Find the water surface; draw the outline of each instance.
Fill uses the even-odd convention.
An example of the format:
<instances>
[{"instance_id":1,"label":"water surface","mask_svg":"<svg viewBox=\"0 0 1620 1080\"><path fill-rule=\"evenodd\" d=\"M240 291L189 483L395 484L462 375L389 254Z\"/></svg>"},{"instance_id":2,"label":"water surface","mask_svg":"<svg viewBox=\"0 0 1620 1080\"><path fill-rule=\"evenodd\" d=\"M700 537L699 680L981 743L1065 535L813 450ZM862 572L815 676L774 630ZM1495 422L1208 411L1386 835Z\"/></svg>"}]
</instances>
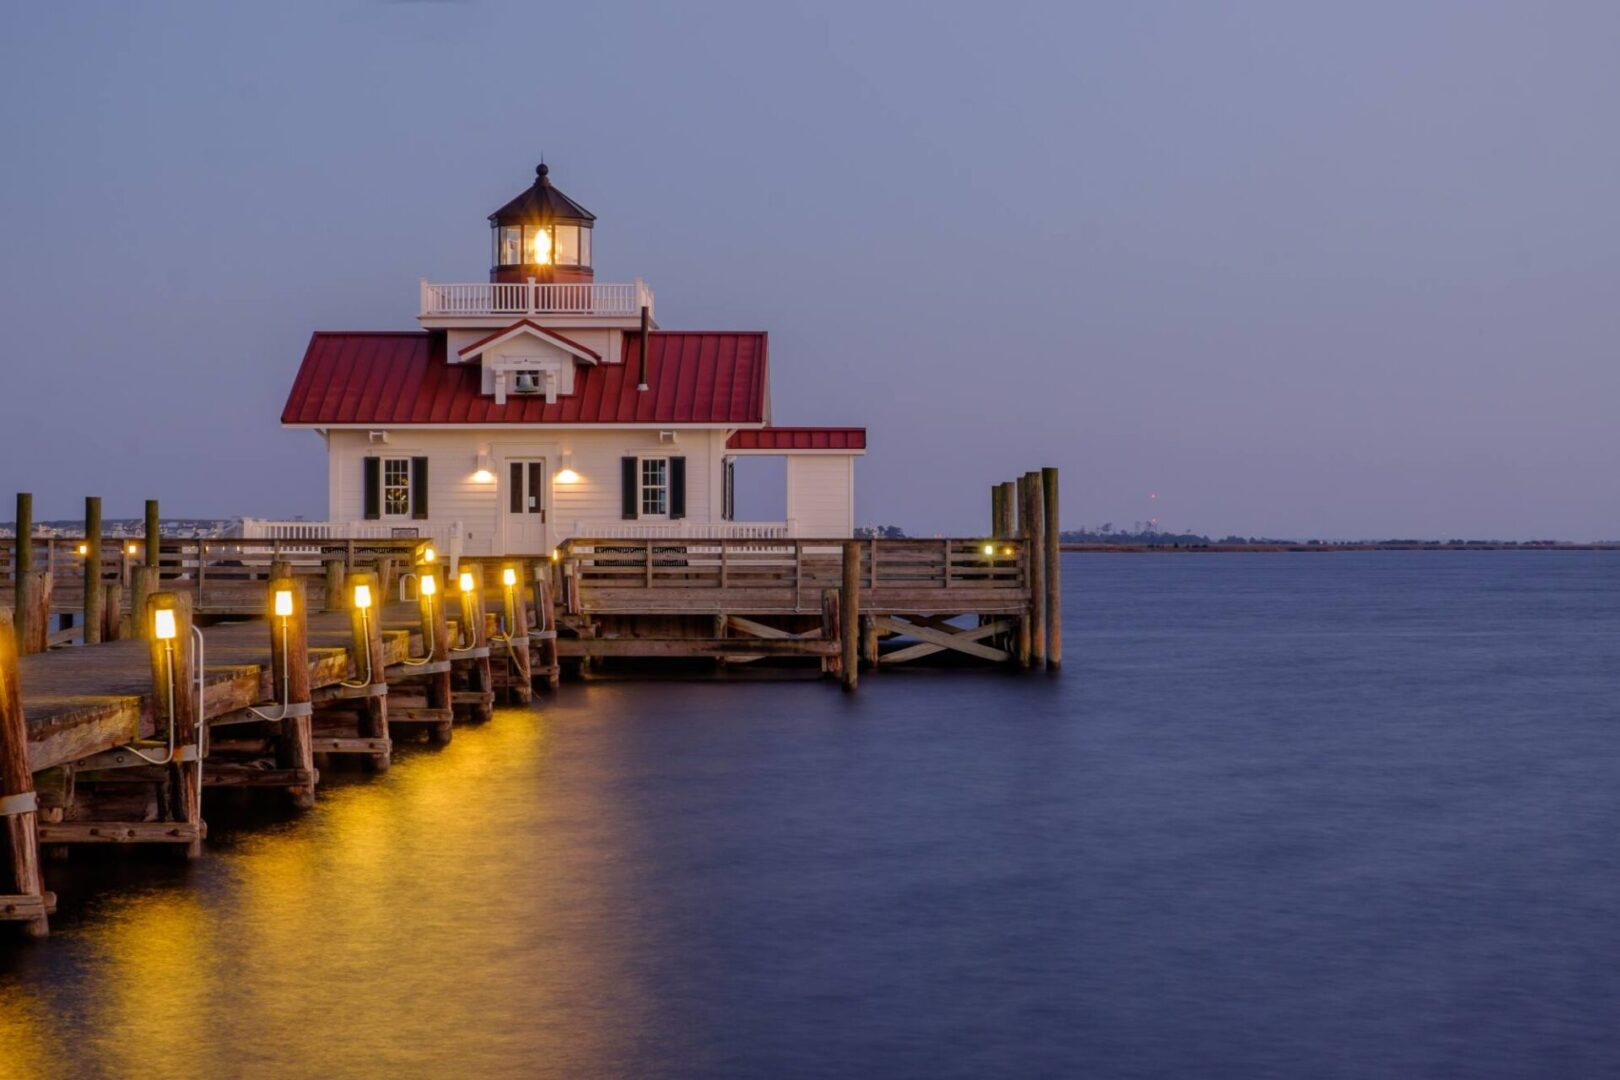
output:
<instances>
[{"instance_id":1,"label":"water surface","mask_svg":"<svg viewBox=\"0 0 1620 1080\"><path fill-rule=\"evenodd\" d=\"M936 672L869 676L852 698L825 684L590 684L457 733L450 748L406 753L387 776L325 788L316 813L232 830L216 809L210 854L190 868L161 859L95 858L48 870L65 894L56 936L42 946L0 945L0 1076L967 1077L1004 1076L1591 1076L1620 1074L1620 866L1614 836L1620 817L1620 558L1610 553L1411 553L1066 557L1066 664L1061 677Z\"/></svg>"}]
</instances>

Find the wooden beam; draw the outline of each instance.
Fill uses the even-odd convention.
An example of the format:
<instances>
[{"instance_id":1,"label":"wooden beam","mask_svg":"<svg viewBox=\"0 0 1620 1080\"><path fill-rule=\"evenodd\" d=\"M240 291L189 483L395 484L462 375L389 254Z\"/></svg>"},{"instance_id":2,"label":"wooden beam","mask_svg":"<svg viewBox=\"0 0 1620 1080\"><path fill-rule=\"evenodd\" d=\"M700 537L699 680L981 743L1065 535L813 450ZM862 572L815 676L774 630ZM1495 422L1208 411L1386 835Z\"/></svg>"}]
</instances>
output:
<instances>
[{"instance_id":1,"label":"wooden beam","mask_svg":"<svg viewBox=\"0 0 1620 1080\"><path fill-rule=\"evenodd\" d=\"M1000 663L1012 661L1012 655L1004 650L980 644L983 639L1007 632L1013 626L1010 620L1002 620L966 629L954 628L954 632L948 632L910 622L900 618L884 616L878 620L883 629L893 633L918 639L920 643L893 652L883 657L883 664L895 664L907 662L945 650L951 650Z\"/></svg>"}]
</instances>

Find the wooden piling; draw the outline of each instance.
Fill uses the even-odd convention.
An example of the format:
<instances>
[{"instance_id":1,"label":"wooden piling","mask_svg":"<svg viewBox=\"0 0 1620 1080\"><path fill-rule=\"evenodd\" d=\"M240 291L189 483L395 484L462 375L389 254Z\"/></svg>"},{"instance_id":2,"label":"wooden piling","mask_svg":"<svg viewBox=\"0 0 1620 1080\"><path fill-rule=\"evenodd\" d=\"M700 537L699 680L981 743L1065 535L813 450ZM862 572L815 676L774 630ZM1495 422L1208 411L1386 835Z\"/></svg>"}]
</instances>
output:
<instances>
[{"instance_id":1,"label":"wooden piling","mask_svg":"<svg viewBox=\"0 0 1620 1080\"><path fill-rule=\"evenodd\" d=\"M549 562L539 562L534 567L534 593L537 612L536 627L540 634L539 646L540 664L547 680L548 687L555 689L560 685L559 651L556 636L557 629L553 588L553 564Z\"/></svg>"},{"instance_id":2,"label":"wooden piling","mask_svg":"<svg viewBox=\"0 0 1620 1080\"><path fill-rule=\"evenodd\" d=\"M1059 473L1056 467L1045 467L1041 470L1044 503L1046 656L1049 667L1056 668L1061 665L1062 652L1061 599L1061 531L1059 511Z\"/></svg>"},{"instance_id":3,"label":"wooden piling","mask_svg":"<svg viewBox=\"0 0 1620 1080\"><path fill-rule=\"evenodd\" d=\"M450 658L450 640L445 603L447 596L445 583L440 579L436 565L423 563L416 566L420 628L424 652L434 665L443 665L444 670L427 675L424 696L428 708L442 711L445 718L428 729L430 741L439 744L449 743L453 728L453 698L452 677L448 662ZM430 594L422 585L431 578L435 587Z\"/></svg>"},{"instance_id":4,"label":"wooden piling","mask_svg":"<svg viewBox=\"0 0 1620 1080\"><path fill-rule=\"evenodd\" d=\"M841 651L843 664L842 685L847 690L854 691L858 685L859 669L859 648L861 560L861 543L850 539L843 546L842 586L840 599Z\"/></svg>"},{"instance_id":5,"label":"wooden piling","mask_svg":"<svg viewBox=\"0 0 1620 1080\"><path fill-rule=\"evenodd\" d=\"M24 629L32 626L32 612L35 602L29 580L32 569L32 493L19 492L16 496L15 521L15 545L13 563L13 605L19 651L24 654L40 650L30 648L32 639Z\"/></svg>"},{"instance_id":6,"label":"wooden piling","mask_svg":"<svg viewBox=\"0 0 1620 1080\"><path fill-rule=\"evenodd\" d=\"M503 615L509 662L515 669L515 681L509 680L509 693L514 704L528 704L533 700L532 661L529 640L529 620L525 589L525 566L520 560L504 563L502 569ZM505 579L509 573L513 584L507 585Z\"/></svg>"},{"instance_id":7,"label":"wooden piling","mask_svg":"<svg viewBox=\"0 0 1620 1080\"><path fill-rule=\"evenodd\" d=\"M474 658L468 668L467 678L471 719L480 722L488 721L493 715L493 683L484 598L482 566L476 563L462 563L462 570L471 574L473 589L461 591L461 623L464 645L471 641L471 647L482 650L483 656Z\"/></svg>"},{"instance_id":8,"label":"wooden piling","mask_svg":"<svg viewBox=\"0 0 1620 1080\"><path fill-rule=\"evenodd\" d=\"M842 650L842 631L840 593L839 589L828 588L821 591L821 633L823 641L839 641ZM841 678L844 667L844 659L841 652L822 656L821 670L824 675L834 678Z\"/></svg>"},{"instance_id":9,"label":"wooden piling","mask_svg":"<svg viewBox=\"0 0 1620 1080\"><path fill-rule=\"evenodd\" d=\"M370 571L358 571L348 576L346 584L349 602L354 675L352 683L364 682L367 693L359 699L359 737L383 740L389 737L387 714L387 683L382 638L381 613L384 600L377 574ZM365 756L369 767L378 772L387 771L391 758L389 750ZM363 607L353 601L363 585L369 591L370 605Z\"/></svg>"},{"instance_id":10,"label":"wooden piling","mask_svg":"<svg viewBox=\"0 0 1620 1080\"><path fill-rule=\"evenodd\" d=\"M1001 529L1004 515L1004 508L1003 503L1004 495L1002 486L998 483L992 484L990 492L991 498L990 530L989 535L994 538L999 538L1003 536Z\"/></svg>"},{"instance_id":11,"label":"wooden piling","mask_svg":"<svg viewBox=\"0 0 1620 1080\"><path fill-rule=\"evenodd\" d=\"M277 765L282 769L299 771L308 774L309 782L289 787L288 791L294 806L306 809L315 806L316 790L311 709L312 694L308 650L307 597L303 582L289 574L273 575L267 586L266 611L270 632L272 693L281 707L280 736L276 744ZM289 593L291 613L284 615L277 613L277 595Z\"/></svg>"},{"instance_id":12,"label":"wooden piling","mask_svg":"<svg viewBox=\"0 0 1620 1080\"><path fill-rule=\"evenodd\" d=\"M344 590L346 571L346 564L344 558L329 558L324 560L325 576L325 598L323 606L325 611L332 612L343 610L345 605Z\"/></svg>"},{"instance_id":13,"label":"wooden piling","mask_svg":"<svg viewBox=\"0 0 1620 1080\"><path fill-rule=\"evenodd\" d=\"M201 781L201 759L195 756L202 710L196 691L196 658L192 630L193 619L191 597L186 593L160 592L153 594L150 607L154 618L162 611L172 612L171 637L159 637L154 630L149 639L149 654L153 683L153 717L161 739L173 718L176 759L170 766L168 819L196 827L186 845L187 858L196 858L202 853Z\"/></svg>"},{"instance_id":14,"label":"wooden piling","mask_svg":"<svg viewBox=\"0 0 1620 1080\"><path fill-rule=\"evenodd\" d=\"M1045 568L1046 564L1044 499L1040 472L1032 471L1025 475L1024 529L1030 596L1031 646L1031 664L1035 667L1044 667L1046 658L1046 597Z\"/></svg>"},{"instance_id":15,"label":"wooden piling","mask_svg":"<svg viewBox=\"0 0 1620 1080\"><path fill-rule=\"evenodd\" d=\"M100 643L102 630L102 610L104 595L101 586L101 545L102 521L100 497L90 496L85 499L84 545L86 549L83 559L83 640L86 645Z\"/></svg>"},{"instance_id":16,"label":"wooden piling","mask_svg":"<svg viewBox=\"0 0 1620 1080\"><path fill-rule=\"evenodd\" d=\"M150 637L151 627L150 601L153 594L158 591L159 577L159 568L149 563L133 568L131 588L131 616L132 638L143 639Z\"/></svg>"},{"instance_id":17,"label":"wooden piling","mask_svg":"<svg viewBox=\"0 0 1620 1080\"><path fill-rule=\"evenodd\" d=\"M116 582L106 582L102 587L104 593L102 606L101 639L108 642L120 640L122 636L122 586Z\"/></svg>"},{"instance_id":18,"label":"wooden piling","mask_svg":"<svg viewBox=\"0 0 1620 1080\"><path fill-rule=\"evenodd\" d=\"M0 820L7 836L5 874L0 874L0 885L8 894L0 896L0 918L23 920L26 935L43 938L48 932L48 916L52 899L44 888L37 838L34 787L29 763L27 731L21 701L17 640L13 622L8 614L0 610Z\"/></svg>"},{"instance_id":19,"label":"wooden piling","mask_svg":"<svg viewBox=\"0 0 1620 1080\"><path fill-rule=\"evenodd\" d=\"M53 586L53 578L49 568L36 568L28 571L18 582L18 621L16 627L19 651L24 655L44 652L48 648Z\"/></svg>"},{"instance_id":20,"label":"wooden piling","mask_svg":"<svg viewBox=\"0 0 1620 1080\"><path fill-rule=\"evenodd\" d=\"M144 513L144 565L156 571L160 564L161 543L159 501L154 499L145 500ZM154 588L158 575L153 574Z\"/></svg>"},{"instance_id":21,"label":"wooden piling","mask_svg":"<svg viewBox=\"0 0 1620 1080\"><path fill-rule=\"evenodd\" d=\"M1019 486L1014 480L1001 483L1003 515L1000 535L1005 538L1013 538L1018 536L1020 507L1019 502Z\"/></svg>"}]
</instances>

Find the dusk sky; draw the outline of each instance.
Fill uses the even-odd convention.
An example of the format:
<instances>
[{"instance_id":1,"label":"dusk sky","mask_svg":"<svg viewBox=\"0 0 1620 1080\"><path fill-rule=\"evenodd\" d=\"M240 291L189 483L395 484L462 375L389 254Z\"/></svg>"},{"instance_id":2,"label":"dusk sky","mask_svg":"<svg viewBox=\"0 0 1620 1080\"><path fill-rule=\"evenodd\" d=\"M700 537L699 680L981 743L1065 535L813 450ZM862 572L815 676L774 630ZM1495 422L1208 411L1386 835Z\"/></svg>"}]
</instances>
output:
<instances>
[{"instance_id":1,"label":"dusk sky","mask_svg":"<svg viewBox=\"0 0 1620 1080\"><path fill-rule=\"evenodd\" d=\"M488 271L488 214L528 185L542 152L558 187L595 212L598 281L648 280L663 327L768 329L776 421L868 425L871 451L858 467L858 522L970 535L986 527L989 483L1044 464L1063 468L1065 527L1145 520L1216 535L1620 538L1620 140L1620 6L1612 3L818 4L379 4L12 5L0 33L0 303L7 328L0 491L33 490L39 517L77 515L83 494L104 495L108 516L134 515L151 495L172 515L325 516L325 453L314 433L279 429L280 409L312 329L413 329L419 277L478 282Z\"/></svg>"}]
</instances>

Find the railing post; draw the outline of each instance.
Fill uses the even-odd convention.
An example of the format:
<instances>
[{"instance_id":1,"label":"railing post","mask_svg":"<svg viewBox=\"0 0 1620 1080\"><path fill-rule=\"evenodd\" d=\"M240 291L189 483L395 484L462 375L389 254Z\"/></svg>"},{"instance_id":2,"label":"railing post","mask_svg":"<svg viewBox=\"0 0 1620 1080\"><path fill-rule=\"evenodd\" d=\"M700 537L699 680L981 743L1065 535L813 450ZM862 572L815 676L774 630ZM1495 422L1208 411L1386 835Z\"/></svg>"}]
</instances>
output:
<instances>
[{"instance_id":1,"label":"railing post","mask_svg":"<svg viewBox=\"0 0 1620 1080\"><path fill-rule=\"evenodd\" d=\"M29 901L31 915L17 914L25 920L24 932L33 937L44 937L48 932L48 913L55 901L44 888L38 848L33 777L29 761L27 732L21 700L17 641L10 615L0 610L0 822L7 837L6 849L10 883L0 879L0 886L7 886L13 895L0 897L0 917L6 917L5 904L21 908L23 900Z\"/></svg>"}]
</instances>

